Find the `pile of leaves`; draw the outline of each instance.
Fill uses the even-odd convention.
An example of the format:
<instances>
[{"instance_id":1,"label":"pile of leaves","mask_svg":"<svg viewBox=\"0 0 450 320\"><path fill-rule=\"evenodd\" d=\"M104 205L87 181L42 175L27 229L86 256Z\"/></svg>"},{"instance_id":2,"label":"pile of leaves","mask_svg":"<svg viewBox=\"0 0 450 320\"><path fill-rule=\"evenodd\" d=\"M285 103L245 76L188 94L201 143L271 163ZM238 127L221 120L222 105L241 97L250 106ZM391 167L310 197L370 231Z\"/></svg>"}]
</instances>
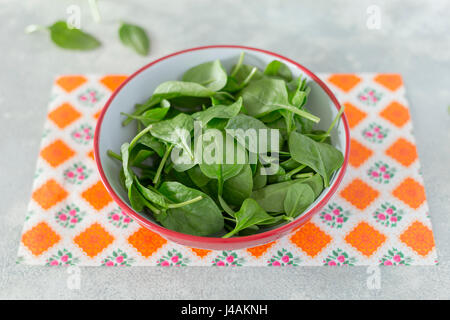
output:
<instances>
[{"instance_id":1,"label":"pile of leaves","mask_svg":"<svg viewBox=\"0 0 450 320\"><path fill-rule=\"evenodd\" d=\"M185 72L181 81L169 81L160 84L145 103L136 105L133 114L125 114L124 126L137 120L137 135L128 143L123 143L119 154L109 150L108 155L122 162L121 178L133 209L145 215L151 215L165 228L190 235L224 237L250 235L292 220L301 215L329 185L333 175L343 164L343 154L331 144L330 133L343 112L342 108L327 131L314 130L314 126L320 119L304 108L311 88L302 77L294 79L288 66L276 60L268 64L264 71L243 63L244 53L228 74L219 60L200 64ZM195 155L192 144L179 134L181 128L191 133L194 129L194 121L200 121L202 130L217 129L226 137L228 129L277 129L279 133L279 151L267 153L271 159L279 159L278 171L266 176L264 170L267 160L258 152L256 164L249 161L254 141L234 138L234 148L244 150L245 160L232 163L209 163L197 161L187 164L174 163L169 156L175 147L193 159ZM202 148L209 148L204 142Z\"/></svg>"}]
</instances>

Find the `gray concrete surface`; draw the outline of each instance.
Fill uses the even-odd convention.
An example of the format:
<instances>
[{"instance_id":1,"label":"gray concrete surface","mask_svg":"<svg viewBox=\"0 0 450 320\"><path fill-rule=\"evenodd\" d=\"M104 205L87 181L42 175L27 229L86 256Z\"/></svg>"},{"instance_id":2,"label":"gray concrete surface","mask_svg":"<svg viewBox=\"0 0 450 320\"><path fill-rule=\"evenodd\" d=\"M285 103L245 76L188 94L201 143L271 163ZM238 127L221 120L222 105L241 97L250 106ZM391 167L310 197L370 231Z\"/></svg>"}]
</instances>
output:
<instances>
[{"instance_id":1,"label":"gray concrete surface","mask_svg":"<svg viewBox=\"0 0 450 320\"><path fill-rule=\"evenodd\" d=\"M273 0L222 1L190 0L185 1L163 0L141 1L99 0L103 23L97 26L91 19L86 0L28 1L3 0L0 9L0 222L0 298L51 299L109 299L113 298L150 299L180 298L219 299L327 299L362 298L403 299L450 298L450 168L450 114L447 109L450 104L450 3L446 1L315 1ZM398 72L402 74L406 85L437 245L440 265L436 267L383 268L381 272L381 290L369 290L366 285L367 269L358 267L334 269L319 267L301 267L292 269L246 268L227 270L200 268L163 269L154 267L121 269L81 268L81 290L69 290L66 285L68 275L65 269L15 265L16 254L30 193L49 92L54 74L71 73L129 73L153 59L180 49L209 44L241 44L273 50L301 62L315 72L344 72L375 71ZM24 35L24 27L32 23L47 24L67 16L66 9L71 4L80 5L82 10L82 27L99 37L103 43L102 49L87 53L64 51L52 46L46 34ZM139 23L147 29L151 38L151 54L147 57L139 57L120 45L116 36L118 19ZM369 30L366 25L367 7L373 3L381 9L381 30Z\"/></svg>"}]
</instances>

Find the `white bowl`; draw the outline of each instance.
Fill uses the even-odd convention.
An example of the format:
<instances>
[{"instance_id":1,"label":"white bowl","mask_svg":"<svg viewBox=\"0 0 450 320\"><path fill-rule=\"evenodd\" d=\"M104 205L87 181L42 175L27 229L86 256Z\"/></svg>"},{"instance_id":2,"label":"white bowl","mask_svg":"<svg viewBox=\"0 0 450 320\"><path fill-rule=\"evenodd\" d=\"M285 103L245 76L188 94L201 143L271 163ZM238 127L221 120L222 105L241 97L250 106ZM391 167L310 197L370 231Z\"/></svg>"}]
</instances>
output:
<instances>
[{"instance_id":1,"label":"white bowl","mask_svg":"<svg viewBox=\"0 0 450 320\"><path fill-rule=\"evenodd\" d=\"M160 83L171 80L180 80L184 72L193 66L206 62L219 59L227 71L235 64L241 52L245 52L244 63L253 65L263 69L270 62L275 59L282 61L290 68L295 78L301 75L307 78L311 88L311 92L308 99L307 108L321 119L316 128L326 130L341 107L330 89L315 75L300 64L282 56L268 51L242 46L224 46L223 45L194 48L174 53L154 61L140 69L128 78L112 95L106 104L99 118L95 133L94 148L96 162L103 182L113 198L124 211L142 225L173 241L186 245L201 248L225 250L256 246L275 240L288 233L293 229L305 223L324 206L336 190L343 177L348 162L349 146L349 127L344 114L331 133L332 144L344 154L344 165L331 177L330 184L304 213L291 222L255 235L225 239L219 238L192 236L166 229L156 222L150 216L134 211L129 202L126 191L119 182L120 163L108 157L106 153L108 149L118 152L122 143L130 141L136 134L135 122L125 127L120 124L124 119L120 112L133 113L135 103L142 103L146 101Z\"/></svg>"}]
</instances>

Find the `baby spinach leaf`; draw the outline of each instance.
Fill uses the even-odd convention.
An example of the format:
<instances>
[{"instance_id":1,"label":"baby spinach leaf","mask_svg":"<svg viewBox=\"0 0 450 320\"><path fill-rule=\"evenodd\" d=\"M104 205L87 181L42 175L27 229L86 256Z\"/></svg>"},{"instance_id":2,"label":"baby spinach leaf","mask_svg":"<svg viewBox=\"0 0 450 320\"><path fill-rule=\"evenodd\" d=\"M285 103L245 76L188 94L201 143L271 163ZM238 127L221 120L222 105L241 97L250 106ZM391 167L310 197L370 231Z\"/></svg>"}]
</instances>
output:
<instances>
[{"instance_id":1,"label":"baby spinach leaf","mask_svg":"<svg viewBox=\"0 0 450 320\"><path fill-rule=\"evenodd\" d=\"M196 186L201 187L199 188L206 186L210 180L210 178L203 174L199 166L197 165L195 165L195 166L186 171L189 176Z\"/></svg>"},{"instance_id":2,"label":"baby spinach leaf","mask_svg":"<svg viewBox=\"0 0 450 320\"><path fill-rule=\"evenodd\" d=\"M166 115L169 110L169 108L154 108L144 112L142 115L136 116L138 115L129 114L122 112L121 114L133 119L141 121L144 126L148 126L149 124L157 122L162 120Z\"/></svg>"},{"instance_id":3,"label":"baby spinach leaf","mask_svg":"<svg viewBox=\"0 0 450 320\"><path fill-rule=\"evenodd\" d=\"M264 71L264 75L280 78L288 82L292 80L292 74L289 68L287 65L277 60L273 60L273 61L269 63Z\"/></svg>"},{"instance_id":4,"label":"baby spinach leaf","mask_svg":"<svg viewBox=\"0 0 450 320\"><path fill-rule=\"evenodd\" d=\"M284 182L278 183L268 185L260 189L253 191L251 198L258 202L261 207L268 212L280 213L284 212L284 201L288 189L292 184L299 183L294 180Z\"/></svg>"},{"instance_id":5,"label":"baby spinach leaf","mask_svg":"<svg viewBox=\"0 0 450 320\"><path fill-rule=\"evenodd\" d=\"M240 92L244 101L244 105L249 115L259 118L273 111L283 109L316 122L320 120L319 118L305 111L290 105L288 98L288 95L285 82L279 79L264 78L252 82Z\"/></svg>"},{"instance_id":6,"label":"baby spinach leaf","mask_svg":"<svg viewBox=\"0 0 450 320\"><path fill-rule=\"evenodd\" d=\"M219 180L219 188L221 188L221 184L228 179L237 175L241 171L248 159L247 153L243 147L234 140L230 143L225 143L229 141L221 131L222 141L226 142L222 144L214 138L209 141L203 141L202 145L203 149L202 152L203 160L199 165L202 172L211 179L215 179ZM222 159L213 159L219 161L214 161L211 163L210 159L205 158L210 149L217 151L222 151ZM230 153L229 148L234 148L234 158L227 161L227 153ZM238 159L238 155L244 155L244 159ZM216 137L220 139L220 136ZM245 161L238 161L243 160Z\"/></svg>"},{"instance_id":7,"label":"baby spinach leaf","mask_svg":"<svg viewBox=\"0 0 450 320\"><path fill-rule=\"evenodd\" d=\"M164 144L150 134L145 134L139 139L138 143L144 145L153 150L157 153L159 157L163 157L164 154L166 149Z\"/></svg>"},{"instance_id":8,"label":"baby spinach leaf","mask_svg":"<svg viewBox=\"0 0 450 320\"><path fill-rule=\"evenodd\" d=\"M224 87L227 81L227 74L221 64L220 60L214 60L216 61L207 62L196 66L192 68L185 72L182 79L184 81L197 83L213 91L218 91Z\"/></svg>"},{"instance_id":9,"label":"baby spinach leaf","mask_svg":"<svg viewBox=\"0 0 450 320\"><path fill-rule=\"evenodd\" d=\"M274 217L268 214L254 199L248 198L243 203L240 210L234 214L236 221L236 225L234 229L222 238L228 238L232 236L242 230L255 225L266 223L272 223L275 221L279 220L279 218Z\"/></svg>"},{"instance_id":10,"label":"baby spinach leaf","mask_svg":"<svg viewBox=\"0 0 450 320\"><path fill-rule=\"evenodd\" d=\"M124 45L132 48L139 54L144 56L148 54L150 42L145 30L139 26L132 24L126 23L122 23L118 31L120 40Z\"/></svg>"},{"instance_id":11,"label":"baby spinach leaf","mask_svg":"<svg viewBox=\"0 0 450 320\"><path fill-rule=\"evenodd\" d=\"M61 48L75 50L90 50L98 48L101 44L96 38L89 34L84 32L79 29L74 28L70 28L65 21L59 21L48 27L52 41Z\"/></svg>"},{"instance_id":12,"label":"baby spinach leaf","mask_svg":"<svg viewBox=\"0 0 450 320\"><path fill-rule=\"evenodd\" d=\"M324 180L325 187L329 187L329 180L334 171L340 168L342 165L344 158L341 152L331 145L325 143L317 142L310 138L297 132L292 132L289 138L289 148L293 159L298 162L306 165L310 167L322 176Z\"/></svg>"},{"instance_id":13,"label":"baby spinach leaf","mask_svg":"<svg viewBox=\"0 0 450 320\"><path fill-rule=\"evenodd\" d=\"M206 110L195 113L191 116L197 121L201 121L201 122L204 127L210 121L217 118L220 119L228 119L233 117L237 115L241 111L242 105L242 98L239 98L236 102L230 105L217 105L207 108Z\"/></svg>"},{"instance_id":14,"label":"baby spinach leaf","mask_svg":"<svg viewBox=\"0 0 450 320\"><path fill-rule=\"evenodd\" d=\"M288 217L294 218L300 215L310 204L314 202L315 196L313 191L309 185L301 183L296 183L289 186L287 190L286 196L283 203L285 212Z\"/></svg>"},{"instance_id":15,"label":"baby spinach leaf","mask_svg":"<svg viewBox=\"0 0 450 320\"><path fill-rule=\"evenodd\" d=\"M182 113L173 118L152 124L150 131L153 136L159 139L174 145L182 149L193 158L193 154L189 145L191 141L187 141L188 136L186 134L191 132L193 129L193 120L191 116Z\"/></svg>"},{"instance_id":16,"label":"baby spinach leaf","mask_svg":"<svg viewBox=\"0 0 450 320\"><path fill-rule=\"evenodd\" d=\"M311 188L313 190L315 199L320 195L324 188L323 181L322 177L318 174L316 174L311 177L304 180L302 180L302 183L309 185Z\"/></svg>"},{"instance_id":17,"label":"baby spinach leaf","mask_svg":"<svg viewBox=\"0 0 450 320\"><path fill-rule=\"evenodd\" d=\"M222 230L224 225L224 219L219 208L209 196L202 192L195 189L189 188L178 182L164 182L159 189L160 193L173 202L183 202L201 196L201 200L191 204L178 208L172 208L167 210L164 214L156 215L156 219L165 227L175 231L198 236L206 236L216 234Z\"/></svg>"}]
</instances>

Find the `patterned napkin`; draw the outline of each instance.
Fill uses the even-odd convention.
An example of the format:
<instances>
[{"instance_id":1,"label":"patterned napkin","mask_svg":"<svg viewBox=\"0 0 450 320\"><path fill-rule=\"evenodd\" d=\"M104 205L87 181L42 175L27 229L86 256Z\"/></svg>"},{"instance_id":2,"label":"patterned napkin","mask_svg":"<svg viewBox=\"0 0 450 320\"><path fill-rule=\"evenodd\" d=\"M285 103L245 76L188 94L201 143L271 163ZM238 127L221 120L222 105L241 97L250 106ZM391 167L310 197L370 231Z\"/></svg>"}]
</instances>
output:
<instances>
[{"instance_id":1,"label":"patterned napkin","mask_svg":"<svg viewBox=\"0 0 450 320\"><path fill-rule=\"evenodd\" d=\"M252 248L233 251L215 251L191 248L175 244L144 228L123 213L104 188L99 178L93 156L92 142L96 120L109 95L127 77L120 75L70 75L58 77L53 88L39 155L33 188L18 254L18 263L53 266L62 265L99 266L316 266L367 265L432 265L438 263L426 199L402 78L397 74L366 74L318 74L335 93L339 101L344 105L351 129L351 149L348 169L342 184L330 202L304 226L278 241Z\"/></svg>"}]
</instances>

